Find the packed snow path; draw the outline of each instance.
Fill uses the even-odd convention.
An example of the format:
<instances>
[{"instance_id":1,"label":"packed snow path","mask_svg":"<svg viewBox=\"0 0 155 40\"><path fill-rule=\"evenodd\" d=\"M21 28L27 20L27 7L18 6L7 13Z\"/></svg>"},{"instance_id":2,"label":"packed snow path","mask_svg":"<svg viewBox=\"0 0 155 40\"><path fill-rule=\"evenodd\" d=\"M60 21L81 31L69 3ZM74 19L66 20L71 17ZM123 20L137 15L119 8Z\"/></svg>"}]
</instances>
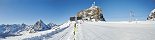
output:
<instances>
[{"instance_id":1,"label":"packed snow path","mask_svg":"<svg viewBox=\"0 0 155 40\"><path fill-rule=\"evenodd\" d=\"M153 23L122 23L124 22L120 23L115 22L117 23L112 23L108 22L110 23L102 22L87 22L77 25L78 26L78 30L76 34L78 34L76 36L76 40L155 40L155 24Z\"/></svg>"}]
</instances>

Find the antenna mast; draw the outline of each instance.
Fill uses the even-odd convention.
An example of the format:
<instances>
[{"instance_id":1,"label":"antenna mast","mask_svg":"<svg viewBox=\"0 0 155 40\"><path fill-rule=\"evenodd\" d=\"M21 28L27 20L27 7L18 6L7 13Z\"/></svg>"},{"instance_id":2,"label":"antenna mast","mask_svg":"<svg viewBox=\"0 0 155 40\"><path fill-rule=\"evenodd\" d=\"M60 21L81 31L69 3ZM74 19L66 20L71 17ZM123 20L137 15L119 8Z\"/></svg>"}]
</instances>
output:
<instances>
[{"instance_id":1,"label":"antenna mast","mask_svg":"<svg viewBox=\"0 0 155 40\"><path fill-rule=\"evenodd\" d=\"M92 5L93 6L95 6L95 0Z\"/></svg>"},{"instance_id":2,"label":"antenna mast","mask_svg":"<svg viewBox=\"0 0 155 40\"><path fill-rule=\"evenodd\" d=\"M129 22L132 22L134 17L135 16L133 11L131 9L130 11L130 17L128 18L130 18Z\"/></svg>"}]
</instances>

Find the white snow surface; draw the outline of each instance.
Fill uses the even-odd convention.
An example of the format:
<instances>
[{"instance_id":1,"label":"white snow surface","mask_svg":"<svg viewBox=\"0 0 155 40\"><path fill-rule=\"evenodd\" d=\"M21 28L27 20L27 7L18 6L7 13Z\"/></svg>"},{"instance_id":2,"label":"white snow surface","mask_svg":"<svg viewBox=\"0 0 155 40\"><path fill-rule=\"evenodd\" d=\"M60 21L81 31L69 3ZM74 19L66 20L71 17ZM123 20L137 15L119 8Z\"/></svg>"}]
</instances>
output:
<instances>
[{"instance_id":1,"label":"white snow surface","mask_svg":"<svg viewBox=\"0 0 155 40\"><path fill-rule=\"evenodd\" d=\"M155 28L155 22L151 21L141 21L127 22L123 21L125 22L87 22L80 24L79 24L78 28L77 37L76 35L77 40L155 40L155 30L154 32Z\"/></svg>"},{"instance_id":2,"label":"white snow surface","mask_svg":"<svg viewBox=\"0 0 155 40\"><path fill-rule=\"evenodd\" d=\"M6 37L7 38L2 40L13 40L11 39L16 40L21 40L27 38L31 38L32 37L44 35L53 31L56 31L52 29L50 29L50 30L38 32L36 33L30 33L24 34L20 36L16 36Z\"/></svg>"},{"instance_id":3,"label":"white snow surface","mask_svg":"<svg viewBox=\"0 0 155 40\"><path fill-rule=\"evenodd\" d=\"M63 31L59 33L54 36L52 36L54 37L46 40L74 40L75 37L75 39L76 40L155 40L155 30L154 32L155 28L155 21L137 21L129 22L125 21L117 22L105 22L99 21L101 22L78 22L77 25L78 23L77 27L77 31L75 36L73 34L74 27L74 23L71 23L71 25L68 29Z\"/></svg>"},{"instance_id":4,"label":"white snow surface","mask_svg":"<svg viewBox=\"0 0 155 40\"><path fill-rule=\"evenodd\" d=\"M77 31L74 33L76 33L75 36L73 35L74 27L75 22L67 22L60 26L60 29L64 28L68 26L69 27L64 30L53 35L48 35L52 37L41 39L42 40L75 40L73 39L78 40L155 40L155 21L137 21L129 22L125 21L117 22L105 22L101 21L97 22L81 22L83 21L77 23ZM20 40L26 38L31 38L37 36L46 35L47 33L51 33L51 32L56 30L52 29L51 30L43 31L37 33L31 34L26 34L21 36L9 37L8 37L5 39L3 40L12 40L12 39L16 40Z\"/></svg>"}]
</instances>

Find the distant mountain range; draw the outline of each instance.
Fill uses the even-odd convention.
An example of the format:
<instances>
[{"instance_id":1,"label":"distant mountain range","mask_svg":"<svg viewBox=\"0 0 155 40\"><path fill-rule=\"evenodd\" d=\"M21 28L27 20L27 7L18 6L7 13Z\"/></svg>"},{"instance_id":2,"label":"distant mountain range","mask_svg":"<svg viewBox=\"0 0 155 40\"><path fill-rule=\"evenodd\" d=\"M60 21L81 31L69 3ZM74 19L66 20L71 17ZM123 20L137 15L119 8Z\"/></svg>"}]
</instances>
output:
<instances>
[{"instance_id":1,"label":"distant mountain range","mask_svg":"<svg viewBox=\"0 0 155 40\"><path fill-rule=\"evenodd\" d=\"M1 24L0 27L0 38L6 37L9 36L14 36L21 35L25 33L34 33L40 31L48 30L55 26L58 26L56 24L52 23L47 24L47 25L41 20L37 21L34 25L29 25L22 23L24 24Z\"/></svg>"}]
</instances>

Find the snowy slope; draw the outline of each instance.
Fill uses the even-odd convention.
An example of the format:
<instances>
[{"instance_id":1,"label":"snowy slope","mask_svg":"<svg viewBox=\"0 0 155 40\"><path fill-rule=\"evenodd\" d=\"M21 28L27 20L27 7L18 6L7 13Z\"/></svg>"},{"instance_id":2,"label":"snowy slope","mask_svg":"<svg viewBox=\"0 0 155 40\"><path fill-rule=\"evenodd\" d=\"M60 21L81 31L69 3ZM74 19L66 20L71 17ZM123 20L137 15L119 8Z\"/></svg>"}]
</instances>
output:
<instances>
[{"instance_id":1,"label":"snowy slope","mask_svg":"<svg viewBox=\"0 0 155 40\"><path fill-rule=\"evenodd\" d=\"M61 32L54 35L53 36L52 38L46 39L47 40L73 40L73 30L75 22L70 22L69 25L69 27L65 30Z\"/></svg>"},{"instance_id":2,"label":"snowy slope","mask_svg":"<svg viewBox=\"0 0 155 40\"><path fill-rule=\"evenodd\" d=\"M129 22L125 21L119 22L105 22L99 21L101 22L78 22L77 25L77 29L76 34L74 37L73 33L74 29L74 23L76 22L71 22L67 24L63 24L66 25L70 25L69 27L62 31L53 35L44 36L42 37L38 37L33 39L32 37L31 40L34 40L38 38L42 38L39 40L74 40L75 37L75 39L76 40L154 40L155 34L154 29L155 31L154 27L155 29L155 21L137 21ZM61 26L64 27L66 26Z\"/></svg>"},{"instance_id":3,"label":"snowy slope","mask_svg":"<svg viewBox=\"0 0 155 40\"><path fill-rule=\"evenodd\" d=\"M37 40L42 39L43 40L43 38L48 37L50 37L48 35L52 36L53 35L57 33L59 33L59 31L62 31L69 27L69 23L71 22L67 22L62 25L60 26L54 26L56 27L49 30L43 31L42 31L34 33L27 33L20 36L15 36L7 37L4 39L2 40L12 40L10 39L19 40L35 40L33 39ZM40 39L40 37L41 37L41 38Z\"/></svg>"},{"instance_id":4,"label":"snowy slope","mask_svg":"<svg viewBox=\"0 0 155 40\"><path fill-rule=\"evenodd\" d=\"M24 34L20 36L16 36L6 37L7 38L2 40L11 40L12 39L17 40L21 40L27 38L31 38L32 37L44 35L44 34L49 33L53 31L56 31L52 29L51 30L43 31L35 33L30 33Z\"/></svg>"},{"instance_id":5,"label":"snowy slope","mask_svg":"<svg viewBox=\"0 0 155 40\"><path fill-rule=\"evenodd\" d=\"M53 37L45 40L74 40L75 37L75 40L154 40L155 34L154 29L155 31L154 27L155 29L155 21L137 21L129 22L125 21L119 22L105 22L99 21L101 22L78 22L77 25L78 23L77 27L77 31L75 36L73 36L74 24L76 22L69 24L72 26L67 29L59 33L52 36Z\"/></svg>"},{"instance_id":6,"label":"snowy slope","mask_svg":"<svg viewBox=\"0 0 155 40\"><path fill-rule=\"evenodd\" d=\"M125 21L117 22L105 22L101 21L97 22L84 22L80 21L82 22L79 21L77 24L77 31L74 33L76 33L75 36L73 35L74 27L75 22L74 21L72 22L67 22L63 24L58 27L54 27L51 29L46 31L36 32L38 33L25 34L21 36L9 37L8 37L5 39L2 40L12 40L10 39L19 40L23 40L21 39L26 40L75 40L73 39L78 40L155 40L155 30L154 32L155 28L155 21L137 21L129 22Z\"/></svg>"},{"instance_id":7,"label":"snowy slope","mask_svg":"<svg viewBox=\"0 0 155 40\"><path fill-rule=\"evenodd\" d=\"M137 22L86 22L78 25L81 25L79 26L78 27L77 38L76 36L77 40L155 40L154 36L155 38L155 30L154 32L155 28L155 22L150 22L142 21L138 21L140 22L135 23Z\"/></svg>"}]
</instances>

